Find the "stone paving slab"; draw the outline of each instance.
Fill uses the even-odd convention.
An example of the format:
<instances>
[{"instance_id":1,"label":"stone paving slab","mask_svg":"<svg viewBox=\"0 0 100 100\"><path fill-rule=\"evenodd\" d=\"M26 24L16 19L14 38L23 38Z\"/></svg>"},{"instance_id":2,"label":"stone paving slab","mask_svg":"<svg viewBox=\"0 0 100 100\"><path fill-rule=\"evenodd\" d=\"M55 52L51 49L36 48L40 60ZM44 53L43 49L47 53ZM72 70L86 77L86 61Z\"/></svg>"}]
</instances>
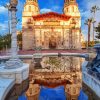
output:
<instances>
[{"instance_id":1,"label":"stone paving slab","mask_svg":"<svg viewBox=\"0 0 100 100\"><path fill-rule=\"evenodd\" d=\"M0 100L4 100L6 96L14 85L15 84L15 80L13 79L8 79L0 77Z\"/></svg>"},{"instance_id":2,"label":"stone paving slab","mask_svg":"<svg viewBox=\"0 0 100 100\"><path fill-rule=\"evenodd\" d=\"M61 53L61 55L66 56L74 56L86 58L88 57L89 53ZM19 55L18 54L19 58L23 59L24 58L32 58L34 54L28 54L24 55ZM58 56L58 53L41 53L42 56ZM4 59L5 60L10 58L10 56L0 56L0 59L3 60Z\"/></svg>"},{"instance_id":3,"label":"stone paving slab","mask_svg":"<svg viewBox=\"0 0 100 100\"><path fill-rule=\"evenodd\" d=\"M42 50L38 52L45 53L88 53L88 50L84 49L86 50L72 50L68 49L70 50L66 49L61 49L63 50L59 49L61 50L55 49L51 50ZM20 55L26 55L31 54L31 55L37 52L33 50L21 50L17 53ZM0 56L4 56L5 55L9 56L10 54L11 53L7 54L6 52L6 51L2 53L0 53ZM93 51L93 50L92 49L92 51Z\"/></svg>"}]
</instances>

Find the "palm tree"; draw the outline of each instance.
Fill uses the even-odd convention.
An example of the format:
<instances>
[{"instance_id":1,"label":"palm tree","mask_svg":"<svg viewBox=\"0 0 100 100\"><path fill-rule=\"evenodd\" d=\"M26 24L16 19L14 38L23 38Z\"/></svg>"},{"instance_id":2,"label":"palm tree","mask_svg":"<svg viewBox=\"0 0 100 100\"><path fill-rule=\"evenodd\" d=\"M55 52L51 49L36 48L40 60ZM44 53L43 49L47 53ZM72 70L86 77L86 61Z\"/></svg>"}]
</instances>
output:
<instances>
[{"instance_id":1,"label":"palm tree","mask_svg":"<svg viewBox=\"0 0 100 100\"><path fill-rule=\"evenodd\" d=\"M100 10L100 8L99 7L95 5L95 7L94 5L91 9L91 13L93 13L93 23L92 21L93 25L93 42L94 40L94 35L95 29L94 31L95 25L96 20L95 22L95 16L97 11Z\"/></svg>"},{"instance_id":2,"label":"palm tree","mask_svg":"<svg viewBox=\"0 0 100 100\"><path fill-rule=\"evenodd\" d=\"M88 26L88 46L89 48L90 38L90 34L92 21L93 21L91 17L90 19L87 19L84 24Z\"/></svg>"},{"instance_id":3,"label":"palm tree","mask_svg":"<svg viewBox=\"0 0 100 100\"><path fill-rule=\"evenodd\" d=\"M3 50L6 46L6 50L8 48L11 48L11 34L7 33L9 34L1 35L0 36L0 50Z\"/></svg>"}]
</instances>

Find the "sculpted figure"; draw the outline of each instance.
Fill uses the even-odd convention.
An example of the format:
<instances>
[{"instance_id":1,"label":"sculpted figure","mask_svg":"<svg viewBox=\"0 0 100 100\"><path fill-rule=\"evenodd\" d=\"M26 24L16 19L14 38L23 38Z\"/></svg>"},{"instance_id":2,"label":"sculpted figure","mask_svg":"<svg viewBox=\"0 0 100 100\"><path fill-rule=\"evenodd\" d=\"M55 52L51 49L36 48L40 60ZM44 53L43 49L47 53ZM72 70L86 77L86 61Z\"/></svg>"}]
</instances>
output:
<instances>
[{"instance_id":1,"label":"sculpted figure","mask_svg":"<svg viewBox=\"0 0 100 100\"><path fill-rule=\"evenodd\" d=\"M10 4L13 6L17 6L18 2L18 0L10 0Z\"/></svg>"}]
</instances>

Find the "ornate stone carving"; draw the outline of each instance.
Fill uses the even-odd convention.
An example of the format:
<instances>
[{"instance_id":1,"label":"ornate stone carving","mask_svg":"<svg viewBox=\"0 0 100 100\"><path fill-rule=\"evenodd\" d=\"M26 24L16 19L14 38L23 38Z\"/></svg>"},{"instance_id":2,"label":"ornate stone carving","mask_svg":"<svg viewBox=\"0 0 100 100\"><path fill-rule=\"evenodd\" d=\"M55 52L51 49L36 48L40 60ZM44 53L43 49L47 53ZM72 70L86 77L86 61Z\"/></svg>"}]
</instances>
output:
<instances>
[{"instance_id":1,"label":"ornate stone carving","mask_svg":"<svg viewBox=\"0 0 100 100\"><path fill-rule=\"evenodd\" d=\"M18 3L18 0L10 0L10 2L11 6L15 6L16 7Z\"/></svg>"},{"instance_id":2,"label":"ornate stone carving","mask_svg":"<svg viewBox=\"0 0 100 100\"><path fill-rule=\"evenodd\" d=\"M10 60L6 62L5 66L7 66L5 68L9 69L22 67L23 65L22 61L18 58L18 51L17 40L16 27L16 23L17 25L16 21L17 23L16 18L16 11L17 11L16 7L18 3L18 1L16 0L11 0L10 2L11 6L11 10L10 8L11 14L11 31L12 29L11 34L12 32L11 40L12 38L11 43L11 59Z\"/></svg>"},{"instance_id":3,"label":"ornate stone carving","mask_svg":"<svg viewBox=\"0 0 100 100\"><path fill-rule=\"evenodd\" d=\"M50 21L46 21L45 20L44 25L49 25L47 26L52 25L60 25L60 22L56 22Z\"/></svg>"}]
</instances>

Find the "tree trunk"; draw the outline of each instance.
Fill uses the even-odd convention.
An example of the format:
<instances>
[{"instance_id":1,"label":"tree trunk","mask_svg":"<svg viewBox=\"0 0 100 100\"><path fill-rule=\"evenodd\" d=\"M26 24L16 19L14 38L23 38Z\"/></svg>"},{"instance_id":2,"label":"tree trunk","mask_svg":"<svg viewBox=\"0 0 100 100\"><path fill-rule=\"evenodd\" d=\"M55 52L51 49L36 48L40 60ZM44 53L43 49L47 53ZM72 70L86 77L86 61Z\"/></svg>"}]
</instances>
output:
<instances>
[{"instance_id":1,"label":"tree trunk","mask_svg":"<svg viewBox=\"0 0 100 100\"><path fill-rule=\"evenodd\" d=\"M91 26L91 22L88 26L88 46L89 48L90 38L90 34Z\"/></svg>"}]
</instances>

